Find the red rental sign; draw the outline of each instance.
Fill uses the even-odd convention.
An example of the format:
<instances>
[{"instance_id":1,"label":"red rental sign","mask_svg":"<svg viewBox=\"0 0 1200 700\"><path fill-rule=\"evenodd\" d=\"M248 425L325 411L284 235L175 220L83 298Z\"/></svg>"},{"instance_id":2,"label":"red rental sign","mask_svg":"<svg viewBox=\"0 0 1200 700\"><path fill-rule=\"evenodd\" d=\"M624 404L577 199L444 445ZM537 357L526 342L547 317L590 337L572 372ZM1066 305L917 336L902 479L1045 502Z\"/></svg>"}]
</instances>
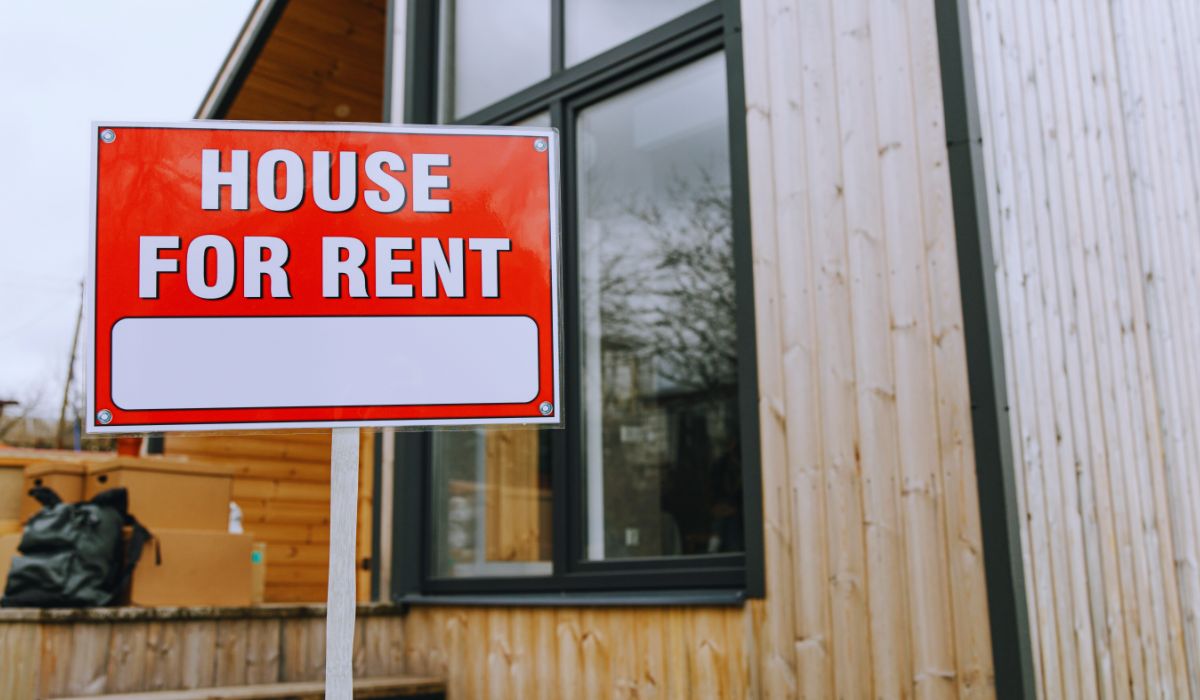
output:
<instances>
[{"instance_id":1,"label":"red rental sign","mask_svg":"<svg viewBox=\"0 0 1200 700\"><path fill-rule=\"evenodd\" d=\"M432 127L195 122L182 124L93 124L93 222L88 287L88 431L98 433L266 428L560 422L559 366L557 137L552 129L513 127Z\"/></svg>"}]
</instances>

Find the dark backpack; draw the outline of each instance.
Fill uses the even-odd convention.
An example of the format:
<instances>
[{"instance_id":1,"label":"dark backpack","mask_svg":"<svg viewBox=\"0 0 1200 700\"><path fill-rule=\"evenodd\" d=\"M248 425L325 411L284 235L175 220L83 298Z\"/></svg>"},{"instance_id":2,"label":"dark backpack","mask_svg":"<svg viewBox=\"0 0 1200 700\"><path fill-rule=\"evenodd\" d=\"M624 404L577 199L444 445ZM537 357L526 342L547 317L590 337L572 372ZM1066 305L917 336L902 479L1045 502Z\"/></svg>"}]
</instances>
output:
<instances>
[{"instance_id":1,"label":"dark backpack","mask_svg":"<svg viewBox=\"0 0 1200 700\"><path fill-rule=\"evenodd\" d=\"M100 492L89 501L72 504L65 503L49 488L35 488L29 492L44 506L28 520L18 547L20 555L14 557L0 607L80 607L112 605L128 586L135 565L150 534L128 511L128 493L123 487ZM133 527L127 555L122 545L122 529L126 524Z\"/></svg>"}]
</instances>

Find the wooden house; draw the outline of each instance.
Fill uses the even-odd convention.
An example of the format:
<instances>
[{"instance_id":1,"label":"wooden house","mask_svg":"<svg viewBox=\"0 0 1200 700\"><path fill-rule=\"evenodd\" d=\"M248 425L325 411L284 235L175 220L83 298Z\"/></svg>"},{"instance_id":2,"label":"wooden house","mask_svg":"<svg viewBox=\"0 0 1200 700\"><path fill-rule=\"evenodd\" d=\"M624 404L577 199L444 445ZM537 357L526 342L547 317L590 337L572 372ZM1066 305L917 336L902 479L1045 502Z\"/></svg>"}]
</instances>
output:
<instances>
[{"instance_id":1,"label":"wooden house","mask_svg":"<svg viewBox=\"0 0 1200 700\"><path fill-rule=\"evenodd\" d=\"M260 0L200 109L202 119L552 124L563 136L566 427L558 431L365 432L359 546L363 564L359 672L440 675L454 698L1200 697L1200 250L1200 6L1181 0L1009 0L675 0L647 3L590 0ZM236 461L235 498L269 547L268 598L319 603L324 587L328 484L324 435L165 438L165 452ZM222 614L211 631L243 679L320 676L318 619L303 605ZM0 628L0 663L21 644L70 636L44 616ZM172 624L161 616L107 632L135 649ZM137 684L107 676L100 689L164 688L203 684L146 670ZM28 660L46 698L58 671ZM249 647L276 667L237 662ZM120 668L108 651L92 651L100 668Z\"/></svg>"}]
</instances>

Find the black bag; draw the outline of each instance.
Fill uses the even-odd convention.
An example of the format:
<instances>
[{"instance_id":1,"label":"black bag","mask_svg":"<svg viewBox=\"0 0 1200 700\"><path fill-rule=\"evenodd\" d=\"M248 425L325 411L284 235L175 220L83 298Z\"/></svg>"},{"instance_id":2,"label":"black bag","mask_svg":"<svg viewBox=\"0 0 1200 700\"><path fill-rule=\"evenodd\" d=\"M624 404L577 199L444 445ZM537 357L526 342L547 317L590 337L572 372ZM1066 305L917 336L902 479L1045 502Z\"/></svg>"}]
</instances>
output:
<instances>
[{"instance_id":1,"label":"black bag","mask_svg":"<svg viewBox=\"0 0 1200 700\"><path fill-rule=\"evenodd\" d=\"M19 546L20 555L14 557L0 607L79 607L112 605L128 586L133 570L150 535L128 512L128 493L123 487L100 492L88 502L66 504L49 488L35 488L29 493L44 505L26 524ZM122 544L122 528L125 524L133 527L127 557Z\"/></svg>"}]
</instances>

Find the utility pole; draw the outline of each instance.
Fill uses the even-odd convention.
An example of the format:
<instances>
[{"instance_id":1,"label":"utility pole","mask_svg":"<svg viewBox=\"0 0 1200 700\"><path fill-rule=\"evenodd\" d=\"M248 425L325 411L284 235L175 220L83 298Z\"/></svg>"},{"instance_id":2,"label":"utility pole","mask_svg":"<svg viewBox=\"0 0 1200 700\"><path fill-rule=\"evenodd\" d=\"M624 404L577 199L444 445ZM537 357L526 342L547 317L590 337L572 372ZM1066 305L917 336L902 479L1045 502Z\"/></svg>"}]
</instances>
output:
<instances>
[{"instance_id":1,"label":"utility pole","mask_svg":"<svg viewBox=\"0 0 1200 700\"><path fill-rule=\"evenodd\" d=\"M0 421L0 440L19 422L20 418L14 418L7 422ZM0 399L0 419L2 419L5 408L11 406L16 406L20 405L20 401L12 400Z\"/></svg>"},{"instance_id":2,"label":"utility pole","mask_svg":"<svg viewBox=\"0 0 1200 700\"><path fill-rule=\"evenodd\" d=\"M70 352L66 382L64 388L56 434L55 445L57 449L64 449L64 434L65 420L69 398L69 394L73 379L76 353L81 324L83 308L83 287L82 282L80 286L81 293Z\"/></svg>"}]
</instances>

